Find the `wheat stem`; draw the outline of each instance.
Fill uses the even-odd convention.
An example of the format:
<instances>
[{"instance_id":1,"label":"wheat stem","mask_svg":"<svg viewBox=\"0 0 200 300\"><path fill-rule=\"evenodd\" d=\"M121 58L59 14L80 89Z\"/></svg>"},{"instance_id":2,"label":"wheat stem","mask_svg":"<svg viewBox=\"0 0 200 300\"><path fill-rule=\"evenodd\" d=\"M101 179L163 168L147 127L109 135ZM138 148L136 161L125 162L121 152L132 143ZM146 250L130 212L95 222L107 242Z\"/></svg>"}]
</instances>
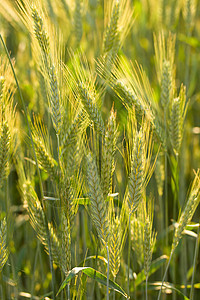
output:
<instances>
[{"instance_id":1,"label":"wheat stem","mask_svg":"<svg viewBox=\"0 0 200 300\"><path fill-rule=\"evenodd\" d=\"M106 245L107 255L107 259L108 263L107 264L107 300L109 300L109 250L108 245Z\"/></svg>"},{"instance_id":2,"label":"wheat stem","mask_svg":"<svg viewBox=\"0 0 200 300\"><path fill-rule=\"evenodd\" d=\"M148 275L146 278L145 288L145 292L146 300L148 300Z\"/></svg>"},{"instance_id":3,"label":"wheat stem","mask_svg":"<svg viewBox=\"0 0 200 300\"><path fill-rule=\"evenodd\" d=\"M197 264L197 260L199 251L200 233L200 226L199 224L197 232L197 236L195 246L195 250L193 264L193 270L191 284L190 296L190 300L193 300L194 298L194 281ZM200 219L199 222L200 224Z\"/></svg>"},{"instance_id":4,"label":"wheat stem","mask_svg":"<svg viewBox=\"0 0 200 300\"><path fill-rule=\"evenodd\" d=\"M127 286L128 284L127 288L128 296L130 293L130 280L129 276L130 268L130 260L131 244L131 223L130 225L131 212L129 215L129 233L128 248L128 275Z\"/></svg>"},{"instance_id":5,"label":"wheat stem","mask_svg":"<svg viewBox=\"0 0 200 300\"><path fill-rule=\"evenodd\" d=\"M157 300L159 300L161 296L163 284L164 284L164 281L167 274L168 270L171 260L172 256L174 251L172 251L170 255L170 257L167 265L165 271L162 281L160 289Z\"/></svg>"},{"instance_id":6,"label":"wheat stem","mask_svg":"<svg viewBox=\"0 0 200 300\"><path fill-rule=\"evenodd\" d=\"M167 150L165 150L165 221L166 237L166 246L168 246L168 230L167 232L168 224L168 185L167 178L168 174L167 169ZM165 135L165 140L167 140L167 112L165 108L164 115L164 119Z\"/></svg>"}]
</instances>

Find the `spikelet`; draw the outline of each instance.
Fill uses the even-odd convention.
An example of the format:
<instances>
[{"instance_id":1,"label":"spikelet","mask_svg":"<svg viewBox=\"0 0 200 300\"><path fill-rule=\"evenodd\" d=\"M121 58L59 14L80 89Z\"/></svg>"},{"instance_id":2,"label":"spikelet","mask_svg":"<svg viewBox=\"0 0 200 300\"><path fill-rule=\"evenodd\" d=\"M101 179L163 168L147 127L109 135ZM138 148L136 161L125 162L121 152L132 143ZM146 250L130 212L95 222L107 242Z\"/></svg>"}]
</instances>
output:
<instances>
[{"instance_id":1,"label":"spikelet","mask_svg":"<svg viewBox=\"0 0 200 300\"><path fill-rule=\"evenodd\" d=\"M82 37L83 32L82 23L81 6L81 2L80 0L76 0L75 3L74 20L74 31L76 39L77 45L79 45Z\"/></svg>"},{"instance_id":2,"label":"spikelet","mask_svg":"<svg viewBox=\"0 0 200 300\"><path fill-rule=\"evenodd\" d=\"M91 153L89 153L86 158L87 160L87 170L86 168L87 176L88 192L89 198L91 202L91 216L96 229L100 239L103 243L107 243L108 235L108 219L107 215L106 204L104 200L102 190L101 191L100 179L98 173L96 164L94 158L93 158Z\"/></svg>"},{"instance_id":3,"label":"spikelet","mask_svg":"<svg viewBox=\"0 0 200 300\"><path fill-rule=\"evenodd\" d=\"M112 179L112 175L114 171L114 157L116 149L117 132L116 125L116 114L112 108L108 122L104 140L102 152L103 152L102 157L101 179L103 195L104 195L104 199L106 199L110 191Z\"/></svg>"},{"instance_id":4,"label":"spikelet","mask_svg":"<svg viewBox=\"0 0 200 300\"><path fill-rule=\"evenodd\" d=\"M0 272L1 272L8 258L9 252L7 246L7 230L6 217L4 217L0 222Z\"/></svg>"},{"instance_id":5,"label":"spikelet","mask_svg":"<svg viewBox=\"0 0 200 300\"><path fill-rule=\"evenodd\" d=\"M183 127L185 115L187 110L185 88L182 84L180 92L179 97L173 99L172 102L170 112L169 129L169 133L171 141L172 146L175 153L177 155L179 154L183 135Z\"/></svg>"},{"instance_id":6,"label":"spikelet","mask_svg":"<svg viewBox=\"0 0 200 300\"><path fill-rule=\"evenodd\" d=\"M127 197L130 213L134 212L137 208L140 201L141 200L144 187L145 176L144 169L144 158L145 160L144 153L144 138L143 133L141 128L139 132L136 132L134 147L133 154L133 158L129 180L128 187L128 199Z\"/></svg>"},{"instance_id":7,"label":"spikelet","mask_svg":"<svg viewBox=\"0 0 200 300\"><path fill-rule=\"evenodd\" d=\"M115 40L118 34L118 28L119 10L119 0L115 0L114 4L110 21L110 23L106 29L106 31L104 39L104 53L105 53L109 52L112 48L115 42Z\"/></svg>"},{"instance_id":8,"label":"spikelet","mask_svg":"<svg viewBox=\"0 0 200 300\"><path fill-rule=\"evenodd\" d=\"M163 66L162 72L161 87L161 93L160 102L164 110L167 110L167 108L169 104L171 99L172 87L172 77L170 63L169 61L164 61Z\"/></svg>"},{"instance_id":9,"label":"spikelet","mask_svg":"<svg viewBox=\"0 0 200 300\"><path fill-rule=\"evenodd\" d=\"M198 170L193 181L190 193L186 204L179 218L177 227L176 227L173 240L171 253L173 253L173 252L178 245L184 231L186 227L190 222L200 201L200 179L199 177L200 171Z\"/></svg>"},{"instance_id":10,"label":"spikelet","mask_svg":"<svg viewBox=\"0 0 200 300\"><path fill-rule=\"evenodd\" d=\"M8 168L10 152L10 133L7 121L5 120L4 119L2 124L0 124L1 128L0 135L0 188L2 187L3 181L7 178L8 174Z\"/></svg>"},{"instance_id":11,"label":"spikelet","mask_svg":"<svg viewBox=\"0 0 200 300\"><path fill-rule=\"evenodd\" d=\"M95 99L93 99L91 94L90 94L88 90L84 84L80 82L78 86L79 90L80 97L85 109L87 112L91 120L93 121L95 130L99 133L104 134L105 129L103 120L99 110L98 109L95 103Z\"/></svg>"}]
</instances>

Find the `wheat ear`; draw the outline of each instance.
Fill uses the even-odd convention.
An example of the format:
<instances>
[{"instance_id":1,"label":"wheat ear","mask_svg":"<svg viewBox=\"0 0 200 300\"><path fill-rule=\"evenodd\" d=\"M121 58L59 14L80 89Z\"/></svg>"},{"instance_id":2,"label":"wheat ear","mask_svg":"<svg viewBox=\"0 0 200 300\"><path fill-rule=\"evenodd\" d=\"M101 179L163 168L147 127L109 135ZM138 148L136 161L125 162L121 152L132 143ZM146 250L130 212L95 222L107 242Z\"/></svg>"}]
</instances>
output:
<instances>
[{"instance_id":1,"label":"wheat ear","mask_svg":"<svg viewBox=\"0 0 200 300\"><path fill-rule=\"evenodd\" d=\"M117 134L116 123L116 114L112 108L108 122L107 129L105 135L103 146L102 163L101 174L102 192L103 190L104 199L106 199L110 190L111 186L112 176L114 169L114 159L116 147Z\"/></svg>"},{"instance_id":2,"label":"wheat ear","mask_svg":"<svg viewBox=\"0 0 200 300\"><path fill-rule=\"evenodd\" d=\"M199 175L200 171L198 168L198 170L193 181L190 193L186 204L184 209L179 218L178 225L175 230L170 256L164 275L162 281L161 287L158 296L158 300L160 299L163 285L166 276L171 260L172 256L182 237L182 235L186 227L190 222L193 216L200 201L200 180Z\"/></svg>"},{"instance_id":3,"label":"wheat ear","mask_svg":"<svg viewBox=\"0 0 200 300\"><path fill-rule=\"evenodd\" d=\"M176 155L179 155L182 140L183 134L183 127L185 115L187 110L186 99L186 91L184 86L182 84L180 92L179 97L173 99L172 102L170 111L169 128L169 133L172 146L174 151Z\"/></svg>"},{"instance_id":4,"label":"wheat ear","mask_svg":"<svg viewBox=\"0 0 200 300\"><path fill-rule=\"evenodd\" d=\"M104 53L105 53L109 52L112 48L114 44L116 37L118 33L118 29L119 11L119 0L115 0L113 8L111 17L110 22L107 28L106 27L106 31L104 39Z\"/></svg>"},{"instance_id":5,"label":"wheat ear","mask_svg":"<svg viewBox=\"0 0 200 300\"><path fill-rule=\"evenodd\" d=\"M43 209L35 191L34 190L30 182L31 181L26 181L21 188L23 199L28 211L30 219L30 222L36 233L38 237L44 246L47 252L48 253L49 253L49 249L48 238L46 230L45 217ZM48 223L48 227L50 239L51 250L51 254L55 263L60 266L60 247L58 238L54 228L53 227L50 223Z\"/></svg>"},{"instance_id":6,"label":"wheat ear","mask_svg":"<svg viewBox=\"0 0 200 300\"><path fill-rule=\"evenodd\" d=\"M49 70L49 77L50 95L51 112L53 124L56 132L58 134L60 130L61 116L61 107L58 82L56 72L54 65L53 64Z\"/></svg>"},{"instance_id":7,"label":"wheat ear","mask_svg":"<svg viewBox=\"0 0 200 300\"><path fill-rule=\"evenodd\" d=\"M162 107L166 110L170 102L172 89L172 73L170 63L169 61L165 60L163 63L162 75L161 82L161 96L160 100Z\"/></svg>"},{"instance_id":8,"label":"wheat ear","mask_svg":"<svg viewBox=\"0 0 200 300\"><path fill-rule=\"evenodd\" d=\"M108 235L108 230L109 226L108 225L108 221L106 207L101 188L100 179L98 173L96 164L94 158L93 158L91 153L90 152L87 156L87 180L89 196L91 203L91 216L100 239L103 243L107 243Z\"/></svg>"},{"instance_id":9,"label":"wheat ear","mask_svg":"<svg viewBox=\"0 0 200 300\"><path fill-rule=\"evenodd\" d=\"M140 130L140 131L136 133L135 142L134 144L133 159L132 163L130 176L128 186L128 201L130 212L130 214L136 210L141 199L144 186L145 177L144 170L144 139L142 130L142 126Z\"/></svg>"},{"instance_id":10,"label":"wheat ear","mask_svg":"<svg viewBox=\"0 0 200 300\"><path fill-rule=\"evenodd\" d=\"M6 216L5 218L1 220L0 225L0 272L1 272L8 258L9 252L8 253L7 242L7 229Z\"/></svg>"},{"instance_id":11,"label":"wheat ear","mask_svg":"<svg viewBox=\"0 0 200 300\"><path fill-rule=\"evenodd\" d=\"M95 103L95 99L93 99L92 95L91 95L86 87L83 83L79 83L78 85L80 97L85 109L89 116L92 121L93 121L94 125L95 128L98 133L104 134L105 130L104 123L101 115Z\"/></svg>"},{"instance_id":12,"label":"wheat ear","mask_svg":"<svg viewBox=\"0 0 200 300\"><path fill-rule=\"evenodd\" d=\"M8 125L7 121L3 120L3 123L1 124L0 147L0 189L3 184L5 178L6 179L8 175L8 165L9 161L10 143L10 134Z\"/></svg>"},{"instance_id":13,"label":"wheat ear","mask_svg":"<svg viewBox=\"0 0 200 300\"><path fill-rule=\"evenodd\" d=\"M44 60L46 66L49 66L49 59L50 49L49 38L46 31L45 30L43 20L41 16L39 14L36 8L32 8L32 16L34 23L34 32L40 46Z\"/></svg>"}]
</instances>

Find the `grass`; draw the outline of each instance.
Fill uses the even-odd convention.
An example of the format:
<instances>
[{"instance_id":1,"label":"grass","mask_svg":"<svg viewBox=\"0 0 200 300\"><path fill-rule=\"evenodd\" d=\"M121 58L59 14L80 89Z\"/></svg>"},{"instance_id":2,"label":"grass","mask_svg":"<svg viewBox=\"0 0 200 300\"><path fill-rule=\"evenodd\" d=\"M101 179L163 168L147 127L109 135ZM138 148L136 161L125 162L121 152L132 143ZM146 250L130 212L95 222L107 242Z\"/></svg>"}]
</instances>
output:
<instances>
[{"instance_id":1,"label":"grass","mask_svg":"<svg viewBox=\"0 0 200 300\"><path fill-rule=\"evenodd\" d=\"M200 295L199 246L200 156L199 89L199 35L200 1L148 1L112 0L108 1L52 0L21 1L1 0L0 7L1 42L0 49L0 217L0 299L7 299L133 299L198 299Z\"/></svg>"}]
</instances>

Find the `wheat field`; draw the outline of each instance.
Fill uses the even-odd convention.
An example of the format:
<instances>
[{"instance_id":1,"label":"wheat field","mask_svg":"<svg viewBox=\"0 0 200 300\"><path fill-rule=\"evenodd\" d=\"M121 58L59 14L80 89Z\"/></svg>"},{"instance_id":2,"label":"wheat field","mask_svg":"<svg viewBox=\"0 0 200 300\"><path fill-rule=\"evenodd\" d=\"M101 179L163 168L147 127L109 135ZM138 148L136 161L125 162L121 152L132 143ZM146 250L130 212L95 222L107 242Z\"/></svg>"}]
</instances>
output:
<instances>
[{"instance_id":1,"label":"wheat field","mask_svg":"<svg viewBox=\"0 0 200 300\"><path fill-rule=\"evenodd\" d=\"M200 300L200 258L199 254L200 236L200 100L200 0L194 0L29 0L0 0L0 258L0 300L92 299L173 300Z\"/></svg>"}]
</instances>

